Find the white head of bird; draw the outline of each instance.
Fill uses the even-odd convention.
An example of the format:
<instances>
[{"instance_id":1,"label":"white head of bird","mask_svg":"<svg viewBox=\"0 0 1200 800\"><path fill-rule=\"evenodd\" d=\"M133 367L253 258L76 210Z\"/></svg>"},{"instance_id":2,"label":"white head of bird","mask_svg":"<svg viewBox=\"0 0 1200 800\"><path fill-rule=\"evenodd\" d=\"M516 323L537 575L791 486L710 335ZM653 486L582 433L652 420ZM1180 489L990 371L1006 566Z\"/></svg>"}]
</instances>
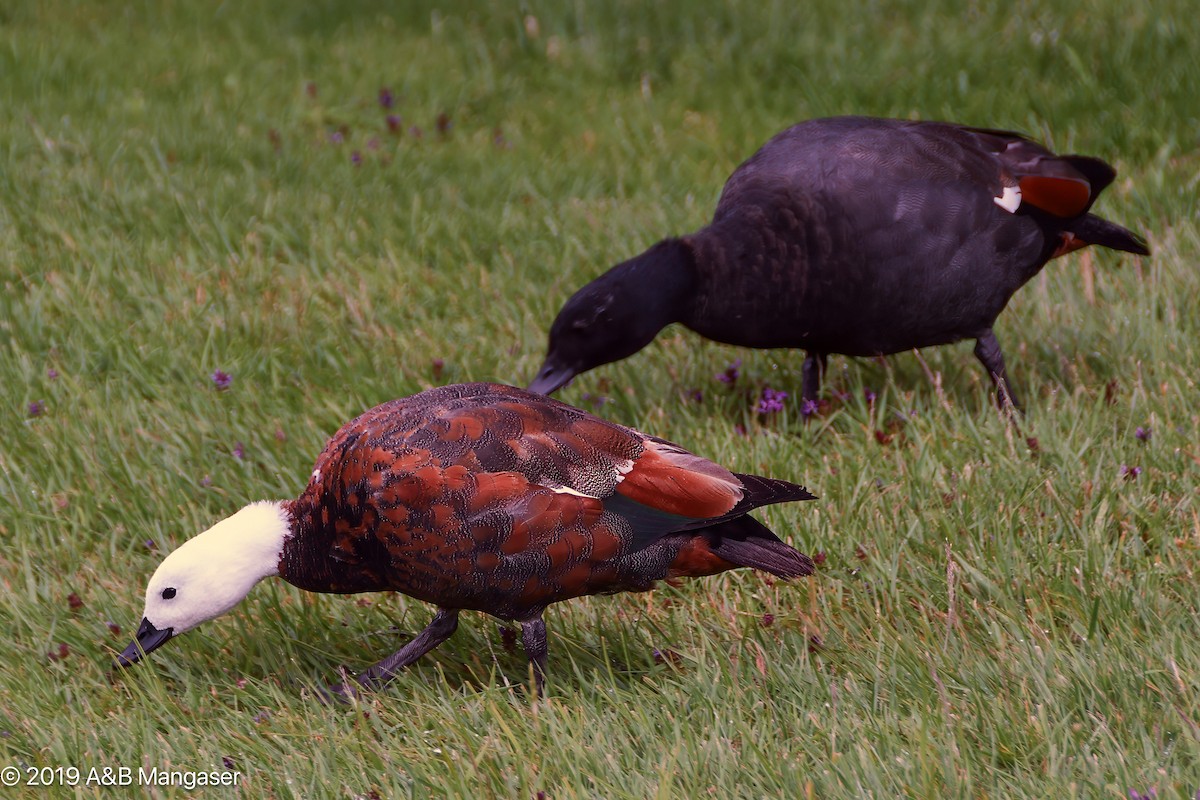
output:
<instances>
[{"instance_id":1,"label":"white head of bird","mask_svg":"<svg viewBox=\"0 0 1200 800\"><path fill-rule=\"evenodd\" d=\"M144 614L135 640L118 656L118 666L128 666L175 636L229 611L263 578L277 575L284 542L290 531L289 518L280 502L260 501L249 505L183 544L164 559L148 582Z\"/></svg>"}]
</instances>

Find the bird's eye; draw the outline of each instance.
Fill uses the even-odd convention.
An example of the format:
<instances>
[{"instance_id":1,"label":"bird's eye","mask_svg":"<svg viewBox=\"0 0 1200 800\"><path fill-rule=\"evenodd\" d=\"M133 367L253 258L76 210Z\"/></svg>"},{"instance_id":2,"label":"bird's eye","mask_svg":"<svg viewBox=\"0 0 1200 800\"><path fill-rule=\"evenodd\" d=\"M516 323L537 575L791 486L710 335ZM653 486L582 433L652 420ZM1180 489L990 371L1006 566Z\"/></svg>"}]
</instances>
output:
<instances>
[{"instance_id":1,"label":"bird's eye","mask_svg":"<svg viewBox=\"0 0 1200 800\"><path fill-rule=\"evenodd\" d=\"M175 597L177 592L175 588L171 587L164 589L161 593L161 597L165 600L169 600Z\"/></svg>"}]
</instances>

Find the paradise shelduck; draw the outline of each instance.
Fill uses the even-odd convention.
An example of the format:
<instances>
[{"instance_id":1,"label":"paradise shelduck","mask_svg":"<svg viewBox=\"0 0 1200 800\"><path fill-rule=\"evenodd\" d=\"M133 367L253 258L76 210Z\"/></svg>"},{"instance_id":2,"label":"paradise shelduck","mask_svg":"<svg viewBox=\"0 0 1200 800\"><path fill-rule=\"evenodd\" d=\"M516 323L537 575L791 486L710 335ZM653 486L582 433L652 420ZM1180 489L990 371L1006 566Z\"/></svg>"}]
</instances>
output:
<instances>
[{"instance_id":1,"label":"paradise shelduck","mask_svg":"<svg viewBox=\"0 0 1200 800\"><path fill-rule=\"evenodd\" d=\"M971 338L1001 398L1016 402L992 325L1013 294L1053 258L1092 244L1147 256L1149 251L1140 236L1088 212L1097 196L1115 178L1115 170L1099 159L1076 155L1058 156L1020 134L941 123L835 116L801 123L778 134L733 173L725 186L711 224L692 235L664 240L585 285L566 302L550 329L548 355L529 389L550 394L582 372L632 355L650 343L661 329L674 321L718 342L758 348L798 347L807 350L802 379L804 399L816 402L827 355L878 356Z\"/></svg>"},{"instance_id":2,"label":"paradise shelduck","mask_svg":"<svg viewBox=\"0 0 1200 800\"><path fill-rule=\"evenodd\" d=\"M747 514L761 505L814 498L805 488L786 481L735 473L666 441L596 417L541 395L502 385L477 383L442 387L380 405L348 423L328 441L303 492L296 500L255 502L188 541L166 557L149 581L143 618L135 639L120 655L116 665L126 667L179 634L230 610L263 578L275 575L305 590L334 593L397 591L438 606L433 622L411 641L358 676L362 687L377 687L455 632L459 610L477 610L520 624L539 692L543 686L547 645L542 613L549 604L584 595L648 590L660 579L711 575L738 567L753 567L785 579L811 574L813 562ZM355 687L335 686L338 695L354 694Z\"/></svg>"}]
</instances>

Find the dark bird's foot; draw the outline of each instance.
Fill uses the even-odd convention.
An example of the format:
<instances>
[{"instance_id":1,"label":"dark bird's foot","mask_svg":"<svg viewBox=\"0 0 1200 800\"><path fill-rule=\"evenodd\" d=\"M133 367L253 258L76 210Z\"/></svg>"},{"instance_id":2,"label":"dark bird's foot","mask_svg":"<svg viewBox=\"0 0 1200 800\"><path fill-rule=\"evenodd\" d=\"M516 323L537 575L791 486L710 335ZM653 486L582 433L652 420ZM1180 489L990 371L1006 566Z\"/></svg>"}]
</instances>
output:
<instances>
[{"instance_id":1,"label":"dark bird's foot","mask_svg":"<svg viewBox=\"0 0 1200 800\"><path fill-rule=\"evenodd\" d=\"M521 623L523 645L530 662L534 678L534 700L540 699L545 696L545 669L548 649L546 628L543 620L540 615L536 618Z\"/></svg>"},{"instance_id":2,"label":"dark bird's foot","mask_svg":"<svg viewBox=\"0 0 1200 800\"><path fill-rule=\"evenodd\" d=\"M325 687L318 687L313 694L321 704L328 706L334 706L349 705L362 699L362 689L352 684L341 683Z\"/></svg>"},{"instance_id":3,"label":"dark bird's foot","mask_svg":"<svg viewBox=\"0 0 1200 800\"><path fill-rule=\"evenodd\" d=\"M343 682L317 691L318 699L327 704L351 702L362 698L363 693L379 690L395 677L397 673L446 640L457 628L458 610L439 609L431 623L416 637L397 652L374 665L351 681L343 669Z\"/></svg>"},{"instance_id":4,"label":"dark bird's foot","mask_svg":"<svg viewBox=\"0 0 1200 800\"><path fill-rule=\"evenodd\" d=\"M317 700L325 706L337 706L348 705L363 700L366 693L376 690L378 686L369 681L366 674L355 677L343 666L339 671L343 682L323 687L317 686L313 692Z\"/></svg>"},{"instance_id":5,"label":"dark bird's foot","mask_svg":"<svg viewBox=\"0 0 1200 800\"><path fill-rule=\"evenodd\" d=\"M989 329L978 336L974 351L977 358L985 368L993 383L996 392L995 399L998 407L1002 413L1008 412L1008 418L1015 421L1023 412L1022 405L1014 393L1009 379L1000 345L993 332Z\"/></svg>"},{"instance_id":6,"label":"dark bird's foot","mask_svg":"<svg viewBox=\"0 0 1200 800\"><path fill-rule=\"evenodd\" d=\"M827 357L824 353L809 351L802 366L802 408L809 407L815 409L819 407L820 386L827 368Z\"/></svg>"}]
</instances>

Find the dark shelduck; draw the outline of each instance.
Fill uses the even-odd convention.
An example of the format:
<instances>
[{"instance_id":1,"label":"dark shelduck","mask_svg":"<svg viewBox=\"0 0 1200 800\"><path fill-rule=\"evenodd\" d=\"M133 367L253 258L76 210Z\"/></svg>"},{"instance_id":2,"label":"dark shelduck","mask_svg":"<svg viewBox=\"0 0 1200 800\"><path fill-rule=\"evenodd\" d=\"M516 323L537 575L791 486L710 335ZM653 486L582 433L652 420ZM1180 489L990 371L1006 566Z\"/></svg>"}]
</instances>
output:
<instances>
[{"instance_id":1,"label":"dark shelduck","mask_svg":"<svg viewBox=\"0 0 1200 800\"><path fill-rule=\"evenodd\" d=\"M548 646L542 612L549 604L583 595L648 590L659 579L711 575L738 567L753 567L785 579L811 574L813 563L747 514L761 505L814 498L803 487L780 480L734 473L673 444L597 418L544 396L501 385L476 383L443 387L377 406L346 425L327 443L302 494L296 500L254 503L180 546L163 561L148 583L144 616L135 641L120 654L118 666L127 666L173 637L233 608L260 579L276 575L305 590L338 593L397 591L439 606L431 624L400 650L371 667L357 679L366 688L380 685L454 633L460 609L479 610L519 624L540 691Z\"/></svg>"},{"instance_id":2,"label":"dark shelduck","mask_svg":"<svg viewBox=\"0 0 1200 800\"><path fill-rule=\"evenodd\" d=\"M803 398L816 401L827 355L874 356L975 338L975 350L1002 398L1016 403L992 325L1013 294L1053 258L1092 244L1143 255L1149 252L1140 236L1088 212L1097 196L1115 178L1115 170L1099 159L1078 155L1057 156L1019 134L942 123L839 117L804 122L778 134L735 171L725 186L711 224L691 236L664 240L584 286L564 305L550 330L547 359L529 389L549 394L588 369L628 357L649 344L662 328L675 321L714 341L757 348L798 347L808 351L803 368Z\"/></svg>"}]
</instances>

